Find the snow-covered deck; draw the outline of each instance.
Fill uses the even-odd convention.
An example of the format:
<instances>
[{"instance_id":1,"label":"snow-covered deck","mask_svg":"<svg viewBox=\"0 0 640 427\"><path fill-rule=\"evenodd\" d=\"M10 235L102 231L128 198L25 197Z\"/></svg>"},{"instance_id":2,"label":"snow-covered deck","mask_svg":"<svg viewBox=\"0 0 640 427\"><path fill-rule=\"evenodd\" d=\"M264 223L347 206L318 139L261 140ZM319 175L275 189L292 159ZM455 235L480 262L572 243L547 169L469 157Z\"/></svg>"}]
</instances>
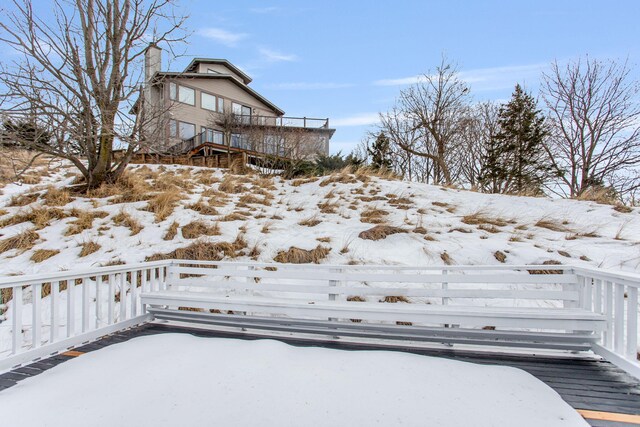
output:
<instances>
[{"instance_id":1,"label":"snow-covered deck","mask_svg":"<svg viewBox=\"0 0 640 427\"><path fill-rule=\"evenodd\" d=\"M416 386L426 394L434 387L442 387L441 380L446 377L451 379L449 386L442 389L442 394L459 393L472 401L478 393L462 389L456 391L456 386L467 387L479 378L474 375L488 375L497 382L491 386L484 383L483 387L489 387L495 395L489 400L494 403L498 402L507 403L508 399L502 393L512 393L515 399L542 399L535 401L526 401L524 407L529 407L533 412L528 415L539 414L542 418L532 418L528 420L509 418L526 415L521 406L513 407L492 419L488 411L497 409L486 406L480 408L475 405L488 405L481 399L462 406L470 410L464 416L475 425L482 425L489 420L504 422L510 420L509 425L550 425L553 420L543 418L552 414L563 417L561 406L554 397L543 392L539 386L520 374L515 376L519 388L500 381L508 381L505 371L475 371L471 365L448 364L438 360L447 359L484 365L497 365L521 369L544 383L558 393L564 401L584 415L591 426L611 427L634 424L594 419L601 418L635 421L640 420L640 382L608 362L602 360L578 358L569 356L559 357L473 352L444 349L431 349L411 347L396 347L392 350L426 356L434 356L443 359L425 361L425 370L436 369L428 379L418 381L413 373L411 388ZM63 363L107 347L145 336L172 333L185 334L214 339L209 345L215 347L220 338L253 340L263 337L232 332L216 331L154 323L148 324L118 332L86 345L79 347L74 351L51 357L0 375L0 401L20 402L20 397L35 393L42 384L49 386L56 381L56 376L46 376L40 384L38 378L30 379L27 386L8 393L1 391ZM186 366L186 359L196 364L200 363L197 350L199 343L187 340L174 340L175 348L166 348L162 351L175 359L175 373L165 375L158 373L154 374L157 390L162 391L163 379L178 377L186 381L194 368ZM370 370L368 376L362 379L363 390L365 384L390 385L387 398L398 398L402 396L390 394L396 382L403 379L404 370L397 366L376 367L370 363L366 365ZM389 350L385 345L309 341L288 337L279 340L297 347L320 346L333 349L356 351ZM75 378L76 368L79 373L96 368L87 362L83 365L71 365L63 370L59 370L58 381L71 381L69 393L80 386L89 394L92 387L84 380ZM433 405L426 415L435 417L448 413L450 418L437 420L437 425L460 425L460 415L449 410L460 403L449 403L445 408L437 409L438 405ZM241 351L260 350L247 358L268 362L269 349L273 349L273 344L258 344L257 346L243 346ZM109 405L120 408L142 408L140 399L125 403L122 388L113 391L117 397ZM225 386L221 372L230 366L214 366L215 357L211 354L211 369L219 381L211 384L211 391ZM326 356L309 351L298 356L309 362L308 371L313 373L316 359ZM256 383L247 386L274 390L275 384L263 384L264 378L256 378ZM22 421L37 420L37 413L26 418L14 416L19 412L5 411L4 414ZM350 389L346 393L353 396L354 405L366 397L355 389ZM129 374L136 371L137 359L129 359L130 365L121 367ZM120 353L109 353L93 361L107 368L106 357L110 358ZM141 377L129 376L133 388L139 391ZM415 414L423 409L417 408L408 414L405 407L403 414L409 422ZM557 425L577 425L575 418L568 417ZM154 421L154 414L146 410L141 412L147 421ZM408 358L401 360L412 367L421 360ZM358 363L371 359L363 354L363 359L354 356L352 360ZM274 375L286 383L287 373L281 372ZM316 414L317 405L327 404L328 400L315 402L316 408L308 414ZM361 416L363 409L358 409L355 405L352 416ZM108 405L104 399L95 399L97 405ZM257 406L248 403L246 407L256 411ZM51 390L48 386L42 393L51 395ZM214 418L219 421L227 415L220 414ZM275 347L280 351L286 351L292 356L291 350ZM62 400L73 401L66 393ZM117 372L113 372L114 380L119 380ZM140 347L140 343L132 343L136 349ZM460 382L460 377L465 375L467 380ZM92 411L86 405L82 411ZM134 357L141 356L132 349ZM354 372L345 372L347 378ZM414 396L418 401L424 396ZM183 389L183 393L189 393L188 389ZM372 411L377 417L381 414ZM126 354L121 357L133 357ZM165 389L163 393L172 393ZM105 418L111 420L112 416Z\"/></svg>"}]
</instances>

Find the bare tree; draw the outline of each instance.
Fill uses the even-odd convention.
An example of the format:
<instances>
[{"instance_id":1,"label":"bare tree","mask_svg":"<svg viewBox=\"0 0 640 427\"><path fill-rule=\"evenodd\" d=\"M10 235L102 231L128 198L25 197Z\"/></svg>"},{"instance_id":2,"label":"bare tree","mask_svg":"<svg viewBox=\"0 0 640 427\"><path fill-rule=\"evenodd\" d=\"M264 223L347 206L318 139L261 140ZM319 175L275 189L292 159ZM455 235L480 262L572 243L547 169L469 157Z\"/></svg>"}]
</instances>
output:
<instances>
[{"instance_id":1,"label":"bare tree","mask_svg":"<svg viewBox=\"0 0 640 427\"><path fill-rule=\"evenodd\" d=\"M414 155L425 157L433 161L434 165L434 183L442 183L451 184L453 180L448 162L448 158L452 143L464 129L464 118L469 105L469 86L459 78L457 67L449 62L443 57L442 61L433 74L425 74L419 82L407 89L401 92L399 103L400 108L414 126L423 133L422 138L416 141L413 145L403 143L399 146Z\"/></svg>"},{"instance_id":2,"label":"bare tree","mask_svg":"<svg viewBox=\"0 0 640 427\"><path fill-rule=\"evenodd\" d=\"M77 167L85 178L89 188L117 180L130 160L148 123L156 122L155 117L130 114L134 101L142 95L138 85L141 75L144 50L149 42L170 44L184 39L183 26L186 18L176 14L171 0L92 0L54 1L53 6L36 13L31 0L13 0L11 8L1 10L4 16L0 26L0 42L15 51L20 59L12 64L0 66L1 107L12 117L21 117L36 122L51 133L51 140L45 144L32 141L22 141L24 146L51 155L69 160ZM127 148L119 159L114 159L113 150L118 143Z\"/></svg>"},{"instance_id":3,"label":"bare tree","mask_svg":"<svg viewBox=\"0 0 640 427\"><path fill-rule=\"evenodd\" d=\"M550 71L543 75L542 95L550 115L551 134L546 146L551 164L561 176L561 186L566 188L569 196L578 196L590 187L611 185L618 191L631 191L640 184L637 180L638 165L640 161L640 103L638 99L640 88L638 82L630 81L630 68L626 62L619 63L612 60L602 61L586 57L562 66L556 62L552 63ZM634 184L629 183L629 177L635 177Z\"/></svg>"}]
</instances>

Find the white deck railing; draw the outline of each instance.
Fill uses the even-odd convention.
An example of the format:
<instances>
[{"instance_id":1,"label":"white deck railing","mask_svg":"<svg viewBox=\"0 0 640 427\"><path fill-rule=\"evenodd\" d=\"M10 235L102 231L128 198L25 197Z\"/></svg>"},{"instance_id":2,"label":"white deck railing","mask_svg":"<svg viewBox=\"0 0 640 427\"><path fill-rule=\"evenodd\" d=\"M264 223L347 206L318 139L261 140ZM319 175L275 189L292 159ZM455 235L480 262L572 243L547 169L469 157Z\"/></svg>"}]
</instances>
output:
<instances>
[{"instance_id":1,"label":"white deck railing","mask_svg":"<svg viewBox=\"0 0 640 427\"><path fill-rule=\"evenodd\" d=\"M212 291L250 296L265 293L255 289L261 285L270 290L273 298L289 298L296 293L306 293L319 300L335 301L346 300L349 295L406 295L420 302L445 305L468 304L496 307L527 307L530 311L536 308L581 309L605 315L607 328L599 335L593 351L640 378L640 366L637 361L638 329L638 289L640 285L640 275L558 265L522 266L449 266L443 267L307 265L171 260L64 272L0 278L1 305L0 312L0 371L65 350L108 334L152 320L152 316L141 303L140 295L171 289L180 289L186 284L198 286L199 279L206 293Z\"/></svg>"}]
</instances>

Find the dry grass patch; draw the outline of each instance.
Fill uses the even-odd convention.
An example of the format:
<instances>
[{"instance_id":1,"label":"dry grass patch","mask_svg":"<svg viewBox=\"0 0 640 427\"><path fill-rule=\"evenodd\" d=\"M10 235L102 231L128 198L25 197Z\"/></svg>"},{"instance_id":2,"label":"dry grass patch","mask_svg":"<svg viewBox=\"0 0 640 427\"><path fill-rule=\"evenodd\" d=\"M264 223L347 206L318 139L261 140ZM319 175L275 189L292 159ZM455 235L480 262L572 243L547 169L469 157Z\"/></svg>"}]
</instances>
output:
<instances>
[{"instance_id":1,"label":"dry grass patch","mask_svg":"<svg viewBox=\"0 0 640 427\"><path fill-rule=\"evenodd\" d=\"M113 217L113 222L117 225L126 227L130 229L130 236L136 235L144 228L141 223L128 213L123 210Z\"/></svg>"},{"instance_id":2,"label":"dry grass patch","mask_svg":"<svg viewBox=\"0 0 640 427\"><path fill-rule=\"evenodd\" d=\"M434 201L433 200L432 205L439 207L446 208L450 206L448 203L436 201Z\"/></svg>"},{"instance_id":3,"label":"dry grass patch","mask_svg":"<svg viewBox=\"0 0 640 427\"><path fill-rule=\"evenodd\" d=\"M231 175L225 175L218 187L218 190L224 193L238 194L246 192L248 190L239 177L235 177Z\"/></svg>"},{"instance_id":4,"label":"dry grass patch","mask_svg":"<svg viewBox=\"0 0 640 427\"><path fill-rule=\"evenodd\" d=\"M327 202L320 203L317 205L320 210L321 213L328 214L334 214L339 206L338 202L337 202L325 201ZM298 212L298 210L296 207L295 211ZM299 210L303 210L303 207L302 209Z\"/></svg>"},{"instance_id":5,"label":"dry grass patch","mask_svg":"<svg viewBox=\"0 0 640 427\"><path fill-rule=\"evenodd\" d=\"M3 227L28 222L33 223L36 229L41 229L49 225L52 220L57 220L65 218L68 216L65 212L58 208L51 208L38 206L24 212L19 212L12 216L0 221L0 227Z\"/></svg>"},{"instance_id":6,"label":"dry grass patch","mask_svg":"<svg viewBox=\"0 0 640 427\"><path fill-rule=\"evenodd\" d=\"M35 244L39 237L38 233L32 227L19 233L11 237L1 240L0 241L0 253L2 253L15 249L20 253L24 252L31 249Z\"/></svg>"},{"instance_id":7,"label":"dry grass patch","mask_svg":"<svg viewBox=\"0 0 640 427\"><path fill-rule=\"evenodd\" d=\"M87 191L87 196L93 198L102 198L115 196L111 203L130 203L148 200L151 196L153 189L145 180L143 174L126 171L115 184L102 184L99 188Z\"/></svg>"},{"instance_id":8,"label":"dry grass patch","mask_svg":"<svg viewBox=\"0 0 640 427\"><path fill-rule=\"evenodd\" d=\"M502 218L489 216L486 212L478 211L477 212L470 214L464 216L461 221L466 224L471 225L489 225L497 227L502 227L507 225L511 222Z\"/></svg>"},{"instance_id":9,"label":"dry grass patch","mask_svg":"<svg viewBox=\"0 0 640 427\"><path fill-rule=\"evenodd\" d=\"M250 213L245 212L241 211L236 211L238 212L233 212L220 218L219 217L219 221L225 222L238 221L246 221L248 216L250 216Z\"/></svg>"},{"instance_id":10,"label":"dry grass patch","mask_svg":"<svg viewBox=\"0 0 640 427\"><path fill-rule=\"evenodd\" d=\"M241 196L239 200L239 203L250 204L260 204L266 206L271 206L270 198L266 196L262 198L254 196L255 195L250 194L246 194L242 196Z\"/></svg>"},{"instance_id":11,"label":"dry grass patch","mask_svg":"<svg viewBox=\"0 0 640 427\"><path fill-rule=\"evenodd\" d=\"M441 261L442 260L445 264L446 265L451 265L453 264L453 260L449 254L446 251L440 254Z\"/></svg>"},{"instance_id":12,"label":"dry grass patch","mask_svg":"<svg viewBox=\"0 0 640 427\"><path fill-rule=\"evenodd\" d=\"M220 229L218 223L209 224L201 220L197 220L183 226L182 229L182 234L184 238L191 239L197 238L203 236L209 236L220 235Z\"/></svg>"},{"instance_id":13,"label":"dry grass patch","mask_svg":"<svg viewBox=\"0 0 640 427\"><path fill-rule=\"evenodd\" d=\"M322 181L318 184L322 187L332 184L338 183L347 184L353 184L359 182L355 175L353 175L347 171L343 171L336 173L332 174L328 177Z\"/></svg>"},{"instance_id":14,"label":"dry grass patch","mask_svg":"<svg viewBox=\"0 0 640 427\"><path fill-rule=\"evenodd\" d=\"M242 250L246 249L246 242L240 234L234 242L209 242L201 240L196 241L190 245L165 254L155 254L146 258L146 261L152 261L168 259L203 260L206 261L219 261L225 258L235 258L244 255Z\"/></svg>"},{"instance_id":15,"label":"dry grass patch","mask_svg":"<svg viewBox=\"0 0 640 427\"><path fill-rule=\"evenodd\" d=\"M182 194L179 189L170 189L155 195L149 200L145 210L154 213L155 222L160 222L164 220L172 214L179 201L182 199Z\"/></svg>"},{"instance_id":16,"label":"dry grass patch","mask_svg":"<svg viewBox=\"0 0 640 427\"><path fill-rule=\"evenodd\" d=\"M566 235L565 238L567 240L575 240L581 238L596 238L600 237L595 231L592 231L588 232L579 232Z\"/></svg>"},{"instance_id":17,"label":"dry grass patch","mask_svg":"<svg viewBox=\"0 0 640 427\"><path fill-rule=\"evenodd\" d=\"M528 271L529 274L563 274L563 270L551 269L533 269ZM555 260L547 260L543 262L542 261L542 265L561 265L563 264L559 261Z\"/></svg>"},{"instance_id":18,"label":"dry grass patch","mask_svg":"<svg viewBox=\"0 0 640 427\"><path fill-rule=\"evenodd\" d=\"M621 204L617 204L612 208L616 211L622 213L629 213L633 212L633 209L631 207Z\"/></svg>"},{"instance_id":19,"label":"dry grass patch","mask_svg":"<svg viewBox=\"0 0 640 427\"><path fill-rule=\"evenodd\" d=\"M329 254L331 249L320 245L315 248L310 250L301 249L296 247L291 247L286 251L279 251L273 260L280 263L286 263L301 264L312 263L319 264Z\"/></svg>"},{"instance_id":20,"label":"dry grass patch","mask_svg":"<svg viewBox=\"0 0 640 427\"><path fill-rule=\"evenodd\" d=\"M384 299L378 301L380 302L389 303L400 303L398 302L406 303L410 303L410 301L404 296L385 296Z\"/></svg>"},{"instance_id":21,"label":"dry grass patch","mask_svg":"<svg viewBox=\"0 0 640 427\"><path fill-rule=\"evenodd\" d=\"M174 221L168 228L164 236L163 235L163 240L167 241L172 240L175 238L179 226L178 222Z\"/></svg>"},{"instance_id":22,"label":"dry grass patch","mask_svg":"<svg viewBox=\"0 0 640 427\"><path fill-rule=\"evenodd\" d=\"M97 218L105 218L109 213L102 211L89 211L77 209L73 208L70 212L69 216L77 217L77 219L69 223L69 226L65 232L65 236L75 235L80 233L85 230L93 228L93 221Z\"/></svg>"},{"instance_id":23,"label":"dry grass patch","mask_svg":"<svg viewBox=\"0 0 640 427\"><path fill-rule=\"evenodd\" d=\"M379 224L384 223L385 219L388 214L388 212L384 210L376 208L366 208L361 214L360 221L364 223Z\"/></svg>"},{"instance_id":24,"label":"dry grass patch","mask_svg":"<svg viewBox=\"0 0 640 427\"><path fill-rule=\"evenodd\" d=\"M499 262L504 263L506 260L507 256L504 252L500 251L496 251L495 253L494 251L494 256Z\"/></svg>"},{"instance_id":25,"label":"dry grass patch","mask_svg":"<svg viewBox=\"0 0 640 427\"><path fill-rule=\"evenodd\" d=\"M478 224L478 229L481 230L491 233L495 234L501 232L501 230L495 226L494 225L480 224L479 226Z\"/></svg>"},{"instance_id":26,"label":"dry grass patch","mask_svg":"<svg viewBox=\"0 0 640 427\"><path fill-rule=\"evenodd\" d=\"M294 187L298 187L298 186L318 181L320 179L315 177L310 177L312 178L305 178L295 179L290 182L290 185Z\"/></svg>"},{"instance_id":27,"label":"dry grass patch","mask_svg":"<svg viewBox=\"0 0 640 427\"><path fill-rule=\"evenodd\" d=\"M46 192L43 197L46 205L51 206L64 206L69 203L76 199L70 196L70 192L66 189L61 189L54 187L50 186Z\"/></svg>"},{"instance_id":28,"label":"dry grass patch","mask_svg":"<svg viewBox=\"0 0 640 427\"><path fill-rule=\"evenodd\" d=\"M569 232L572 230L566 226L569 223L566 221L561 221L550 218L545 217L537 221L534 225L537 227L544 228L552 231L561 232Z\"/></svg>"},{"instance_id":29,"label":"dry grass patch","mask_svg":"<svg viewBox=\"0 0 640 427\"><path fill-rule=\"evenodd\" d=\"M12 207L26 206L38 200L39 194L37 193L28 193L26 194L21 194L12 196L7 206Z\"/></svg>"},{"instance_id":30,"label":"dry grass patch","mask_svg":"<svg viewBox=\"0 0 640 427\"><path fill-rule=\"evenodd\" d=\"M360 296L348 296L347 299L347 301L352 302L366 302L366 299Z\"/></svg>"},{"instance_id":31,"label":"dry grass patch","mask_svg":"<svg viewBox=\"0 0 640 427\"><path fill-rule=\"evenodd\" d=\"M168 171L163 173L156 178L154 182L154 189L162 191L176 191L189 192L193 189L194 185L191 179L190 172L188 169L179 171L178 173L173 173Z\"/></svg>"},{"instance_id":32,"label":"dry grass patch","mask_svg":"<svg viewBox=\"0 0 640 427\"><path fill-rule=\"evenodd\" d=\"M397 227L386 225L377 225L373 227L360 233L359 233L358 237L365 240L371 240L375 241L384 239L390 235L402 233L407 233L407 230Z\"/></svg>"},{"instance_id":33,"label":"dry grass patch","mask_svg":"<svg viewBox=\"0 0 640 427\"><path fill-rule=\"evenodd\" d=\"M92 240L83 243L81 249L79 256L80 257L84 257L96 252L102 247L96 242Z\"/></svg>"},{"instance_id":34,"label":"dry grass patch","mask_svg":"<svg viewBox=\"0 0 640 427\"><path fill-rule=\"evenodd\" d=\"M299 222L298 224L302 226L312 227L316 226L322 222L316 215L313 216L305 219Z\"/></svg>"},{"instance_id":35,"label":"dry grass patch","mask_svg":"<svg viewBox=\"0 0 640 427\"><path fill-rule=\"evenodd\" d=\"M319 237L315 239L322 243L327 243L331 242L331 237Z\"/></svg>"},{"instance_id":36,"label":"dry grass patch","mask_svg":"<svg viewBox=\"0 0 640 427\"><path fill-rule=\"evenodd\" d=\"M44 261L60 253L60 251L58 250L42 249L38 249L33 252L31 257L30 258L31 261L35 263L39 263Z\"/></svg>"},{"instance_id":37,"label":"dry grass patch","mask_svg":"<svg viewBox=\"0 0 640 427\"><path fill-rule=\"evenodd\" d=\"M187 208L198 212L203 215L209 215L211 216L220 214L214 207L209 204L205 202L203 198L201 198L195 203L184 206Z\"/></svg>"}]
</instances>

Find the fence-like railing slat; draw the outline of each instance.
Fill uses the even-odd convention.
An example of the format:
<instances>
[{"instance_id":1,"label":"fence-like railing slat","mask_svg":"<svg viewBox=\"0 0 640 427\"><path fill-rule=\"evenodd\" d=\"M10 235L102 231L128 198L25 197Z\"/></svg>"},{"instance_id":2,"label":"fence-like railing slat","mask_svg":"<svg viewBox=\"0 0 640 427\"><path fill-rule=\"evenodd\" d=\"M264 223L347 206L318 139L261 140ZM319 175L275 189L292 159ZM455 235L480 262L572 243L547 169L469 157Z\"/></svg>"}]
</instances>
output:
<instances>
[{"instance_id":1,"label":"fence-like railing slat","mask_svg":"<svg viewBox=\"0 0 640 427\"><path fill-rule=\"evenodd\" d=\"M75 279L73 280L67 280L67 291L66 289L67 297L67 319L66 317L67 325L67 337L71 337L75 335L75 287Z\"/></svg>"},{"instance_id":2,"label":"fence-like railing slat","mask_svg":"<svg viewBox=\"0 0 640 427\"><path fill-rule=\"evenodd\" d=\"M115 274L109 274L108 279L108 308L107 306L108 312L107 321L108 325L112 325L114 322L114 312L115 308L114 306L115 300L114 302L115 294Z\"/></svg>"},{"instance_id":3,"label":"fence-like railing slat","mask_svg":"<svg viewBox=\"0 0 640 427\"><path fill-rule=\"evenodd\" d=\"M624 354L625 334L624 336L625 318L624 314L625 296L624 285L619 284L615 284L614 323L614 348L617 353Z\"/></svg>"},{"instance_id":4,"label":"fence-like railing slat","mask_svg":"<svg viewBox=\"0 0 640 427\"><path fill-rule=\"evenodd\" d=\"M89 327L89 294L88 286L87 282L88 278L82 278L81 281L82 290L81 288L82 296L82 331L83 333L88 331Z\"/></svg>"},{"instance_id":5,"label":"fence-like railing slat","mask_svg":"<svg viewBox=\"0 0 640 427\"><path fill-rule=\"evenodd\" d=\"M638 303L639 305L638 296L638 288L632 287L628 287L627 294L627 350L627 356L632 359L637 359L638 353Z\"/></svg>"},{"instance_id":6,"label":"fence-like railing slat","mask_svg":"<svg viewBox=\"0 0 640 427\"><path fill-rule=\"evenodd\" d=\"M31 286L32 294L32 348L39 348L42 342L41 337L42 318L41 315L41 307L42 283L37 283Z\"/></svg>"},{"instance_id":7,"label":"fence-like railing slat","mask_svg":"<svg viewBox=\"0 0 640 427\"><path fill-rule=\"evenodd\" d=\"M51 314L50 319L51 328L50 326L50 343L56 342L58 338L59 320L59 281L51 281L50 305L51 303L50 312Z\"/></svg>"},{"instance_id":8,"label":"fence-like railing slat","mask_svg":"<svg viewBox=\"0 0 640 427\"><path fill-rule=\"evenodd\" d=\"M12 288L12 353L16 354L21 351L22 343L22 313L23 305L22 286L17 286Z\"/></svg>"}]
</instances>

